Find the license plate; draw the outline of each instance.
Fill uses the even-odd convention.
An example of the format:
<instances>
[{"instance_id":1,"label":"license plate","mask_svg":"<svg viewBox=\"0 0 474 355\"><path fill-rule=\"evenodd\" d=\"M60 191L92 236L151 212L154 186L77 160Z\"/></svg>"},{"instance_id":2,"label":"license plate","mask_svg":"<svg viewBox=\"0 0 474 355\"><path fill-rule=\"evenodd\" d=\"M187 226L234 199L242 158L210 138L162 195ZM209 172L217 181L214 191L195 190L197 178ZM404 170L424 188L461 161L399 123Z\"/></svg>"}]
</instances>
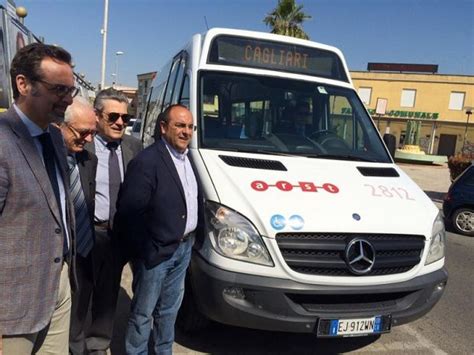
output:
<instances>
[{"instance_id":1,"label":"license plate","mask_svg":"<svg viewBox=\"0 0 474 355\"><path fill-rule=\"evenodd\" d=\"M317 335L323 337L334 337L357 336L386 333L390 331L391 325L391 316L375 316L368 318L344 319L320 319L318 326Z\"/></svg>"}]
</instances>

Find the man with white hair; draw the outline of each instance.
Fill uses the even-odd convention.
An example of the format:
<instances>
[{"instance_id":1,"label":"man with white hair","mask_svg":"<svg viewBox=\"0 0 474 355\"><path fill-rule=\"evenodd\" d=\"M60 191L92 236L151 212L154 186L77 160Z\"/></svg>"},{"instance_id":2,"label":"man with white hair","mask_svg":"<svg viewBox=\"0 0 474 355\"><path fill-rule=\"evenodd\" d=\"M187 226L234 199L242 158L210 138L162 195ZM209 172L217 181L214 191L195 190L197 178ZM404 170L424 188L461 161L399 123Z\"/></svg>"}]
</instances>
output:
<instances>
[{"instance_id":1,"label":"man with white hair","mask_svg":"<svg viewBox=\"0 0 474 355\"><path fill-rule=\"evenodd\" d=\"M92 105L86 100L80 97L76 97L73 102L66 110L64 121L60 126L68 153L68 158L71 199L74 205L76 220L76 243L77 247L76 264L76 271L78 282L78 288L72 297L69 350L71 354L83 354L85 349L84 328L93 286L93 273L91 253L94 242L94 230L93 225L94 221L95 179L97 167L97 157L92 153L84 149L84 144L92 142L96 132L96 116Z\"/></svg>"}]
</instances>

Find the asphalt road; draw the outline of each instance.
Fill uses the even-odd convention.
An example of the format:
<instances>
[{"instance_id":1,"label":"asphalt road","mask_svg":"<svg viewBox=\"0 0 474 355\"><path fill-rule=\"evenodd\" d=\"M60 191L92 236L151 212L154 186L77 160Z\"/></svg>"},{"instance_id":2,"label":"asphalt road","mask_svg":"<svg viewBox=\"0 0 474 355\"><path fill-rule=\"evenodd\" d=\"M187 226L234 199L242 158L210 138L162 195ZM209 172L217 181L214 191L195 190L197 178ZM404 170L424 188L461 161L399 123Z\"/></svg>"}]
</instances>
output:
<instances>
[{"instance_id":1,"label":"asphalt road","mask_svg":"<svg viewBox=\"0 0 474 355\"><path fill-rule=\"evenodd\" d=\"M446 264L450 275L448 285L441 300L430 313L410 324L392 328L391 333L376 337L367 337L327 340L317 339L314 335L269 332L246 329L214 324L208 329L191 337L183 334L178 331L174 348L174 354L327 354L350 353L355 354L378 353L399 355L414 354L474 354L474 338L472 334L472 321L474 317L474 271L474 239L448 232ZM124 354L123 347L124 330L130 299L129 292L122 288L113 345L112 354Z\"/></svg>"}]
</instances>

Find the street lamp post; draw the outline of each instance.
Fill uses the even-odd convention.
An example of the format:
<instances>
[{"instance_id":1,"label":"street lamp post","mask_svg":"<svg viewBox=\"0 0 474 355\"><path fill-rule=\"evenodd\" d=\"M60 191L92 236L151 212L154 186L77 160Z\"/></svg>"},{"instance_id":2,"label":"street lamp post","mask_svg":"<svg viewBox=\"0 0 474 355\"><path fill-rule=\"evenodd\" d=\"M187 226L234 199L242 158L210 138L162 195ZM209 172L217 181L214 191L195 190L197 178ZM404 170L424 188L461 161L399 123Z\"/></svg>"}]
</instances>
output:
<instances>
[{"instance_id":1,"label":"street lamp post","mask_svg":"<svg viewBox=\"0 0 474 355\"><path fill-rule=\"evenodd\" d=\"M21 6L16 8L16 13L19 18L19 21L22 23L20 24L24 24L24 19L27 15L28 14L26 8Z\"/></svg>"},{"instance_id":2,"label":"street lamp post","mask_svg":"<svg viewBox=\"0 0 474 355\"><path fill-rule=\"evenodd\" d=\"M116 81L117 87L119 84L119 60L119 56L124 55L124 52L122 51L118 51L114 54L116 54L116 67L115 69Z\"/></svg>"},{"instance_id":3,"label":"street lamp post","mask_svg":"<svg viewBox=\"0 0 474 355\"><path fill-rule=\"evenodd\" d=\"M108 0L104 0L104 19L103 28L101 29L101 33L103 37L102 50L102 59L101 76L100 89L104 89L105 85L105 81L106 61L106 54L107 38L108 16Z\"/></svg>"},{"instance_id":4,"label":"street lamp post","mask_svg":"<svg viewBox=\"0 0 474 355\"><path fill-rule=\"evenodd\" d=\"M472 113L472 107L465 107L465 110L467 117L466 125L464 135L462 149L461 151L464 153L465 151L465 147L467 135L468 128L470 116Z\"/></svg>"}]
</instances>

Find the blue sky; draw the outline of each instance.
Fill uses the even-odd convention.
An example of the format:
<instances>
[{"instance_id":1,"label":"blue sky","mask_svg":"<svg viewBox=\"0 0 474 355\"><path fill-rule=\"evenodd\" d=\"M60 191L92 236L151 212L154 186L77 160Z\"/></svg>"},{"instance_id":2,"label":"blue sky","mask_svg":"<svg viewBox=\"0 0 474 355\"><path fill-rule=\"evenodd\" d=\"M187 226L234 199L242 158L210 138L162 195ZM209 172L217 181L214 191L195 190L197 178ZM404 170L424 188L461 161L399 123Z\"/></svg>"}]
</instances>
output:
<instances>
[{"instance_id":1,"label":"blue sky","mask_svg":"<svg viewBox=\"0 0 474 355\"><path fill-rule=\"evenodd\" d=\"M439 64L439 73L474 75L474 0L296 0L312 18L303 25L311 40L335 46L343 51L350 70L366 70L368 62L389 62ZM124 51L124 55L119 57L119 83L131 86L137 86L136 74L157 70L183 45L195 34L206 30L205 15L209 27L227 27L269 32L262 20L277 4L277 0L109 0L109 19L107 53L106 83L110 83L116 66L116 51ZM29 10L24 24L37 35L43 36L47 43L59 44L72 53L76 65L76 71L84 74L95 86L100 81L102 46L101 30L104 16L104 0L16 0L17 6L24 6Z\"/></svg>"}]
</instances>

